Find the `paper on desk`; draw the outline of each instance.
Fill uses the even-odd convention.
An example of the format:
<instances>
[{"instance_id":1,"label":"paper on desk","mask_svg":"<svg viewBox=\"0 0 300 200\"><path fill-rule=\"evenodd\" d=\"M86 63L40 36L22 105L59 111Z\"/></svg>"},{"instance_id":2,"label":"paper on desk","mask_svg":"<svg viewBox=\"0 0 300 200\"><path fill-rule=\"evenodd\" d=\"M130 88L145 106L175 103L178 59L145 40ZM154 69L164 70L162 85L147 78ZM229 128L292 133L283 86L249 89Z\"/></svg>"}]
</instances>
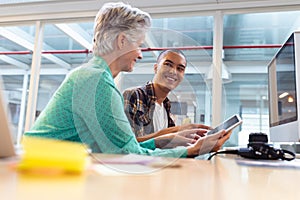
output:
<instances>
[{"instance_id":1,"label":"paper on desk","mask_svg":"<svg viewBox=\"0 0 300 200\"><path fill-rule=\"evenodd\" d=\"M140 174L151 173L158 170L159 169L167 167L179 167L180 165L175 163L175 159L167 159L167 158L147 156L134 154L129 154L125 155L118 155L117 157L109 158L105 158L101 157L97 158L97 154L96 157L96 161L94 165L94 170L95 170L101 174L108 175L118 175L123 173L128 174Z\"/></svg>"},{"instance_id":2,"label":"paper on desk","mask_svg":"<svg viewBox=\"0 0 300 200\"><path fill-rule=\"evenodd\" d=\"M148 156L144 155L132 154L128 154L124 155L119 155L115 157L111 157L105 158L101 157L97 157L97 155L92 156L97 160L98 163L107 164L132 164L145 165L155 167L172 167L179 166L179 164L175 164L174 161L177 159L171 159L160 157Z\"/></svg>"},{"instance_id":3,"label":"paper on desk","mask_svg":"<svg viewBox=\"0 0 300 200\"><path fill-rule=\"evenodd\" d=\"M133 175L150 174L157 170L156 168L151 167L143 165L133 164L93 164L92 168L91 169L97 173L104 176L122 176Z\"/></svg>"},{"instance_id":4,"label":"paper on desk","mask_svg":"<svg viewBox=\"0 0 300 200\"><path fill-rule=\"evenodd\" d=\"M101 157L97 157L97 155L94 156L94 157L99 163L108 164L135 164L146 165L150 164L156 160L157 161L161 160L161 158L156 157L139 155L135 154L127 154L125 155L119 155L112 157L105 158Z\"/></svg>"},{"instance_id":5,"label":"paper on desk","mask_svg":"<svg viewBox=\"0 0 300 200\"><path fill-rule=\"evenodd\" d=\"M273 160L253 160L249 159L237 158L236 161L237 164L242 165L249 166L266 167L286 168L295 168L300 169L300 160L298 159L293 160L291 161Z\"/></svg>"}]
</instances>

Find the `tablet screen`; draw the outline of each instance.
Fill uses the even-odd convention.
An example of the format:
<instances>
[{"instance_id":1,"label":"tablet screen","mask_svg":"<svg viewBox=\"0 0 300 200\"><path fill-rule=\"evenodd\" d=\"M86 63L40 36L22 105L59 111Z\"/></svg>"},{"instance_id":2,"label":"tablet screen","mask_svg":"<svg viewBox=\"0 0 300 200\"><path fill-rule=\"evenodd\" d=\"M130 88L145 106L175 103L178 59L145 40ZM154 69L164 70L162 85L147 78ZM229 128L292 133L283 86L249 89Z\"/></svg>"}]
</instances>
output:
<instances>
[{"instance_id":1,"label":"tablet screen","mask_svg":"<svg viewBox=\"0 0 300 200\"><path fill-rule=\"evenodd\" d=\"M236 126L241 123L241 120L237 117L239 116L235 115L225 121L221 124L212 130L207 133L207 135L213 134L216 133L221 130L224 129L227 131L228 131Z\"/></svg>"}]
</instances>

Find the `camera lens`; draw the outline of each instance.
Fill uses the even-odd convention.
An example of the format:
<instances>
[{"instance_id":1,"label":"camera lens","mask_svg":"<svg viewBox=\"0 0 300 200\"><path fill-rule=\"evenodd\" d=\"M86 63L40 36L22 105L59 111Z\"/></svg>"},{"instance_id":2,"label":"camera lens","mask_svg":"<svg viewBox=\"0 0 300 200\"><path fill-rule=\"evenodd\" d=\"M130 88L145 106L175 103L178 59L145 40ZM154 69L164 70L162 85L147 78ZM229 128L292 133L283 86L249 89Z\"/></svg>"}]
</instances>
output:
<instances>
[{"instance_id":1,"label":"camera lens","mask_svg":"<svg viewBox=\"0 0 300 200\"><path fill-rule=\"evenodd\" d=\"M249 143L268 143L268 138L266 134L264 133L250 133L249 138Z\"/></svg>"}]
</instances>

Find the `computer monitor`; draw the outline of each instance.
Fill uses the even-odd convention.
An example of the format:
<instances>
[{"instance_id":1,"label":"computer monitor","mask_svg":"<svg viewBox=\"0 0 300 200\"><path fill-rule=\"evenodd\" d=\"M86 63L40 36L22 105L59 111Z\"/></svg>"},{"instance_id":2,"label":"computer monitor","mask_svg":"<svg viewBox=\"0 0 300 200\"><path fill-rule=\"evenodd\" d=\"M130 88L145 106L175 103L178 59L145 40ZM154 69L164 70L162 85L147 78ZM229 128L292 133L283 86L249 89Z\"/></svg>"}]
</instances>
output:
<instances>
[{"instance_id":1,"label":"computer monitor","mask_svg":"<svg viewBox=\"0 0 300 200\"><path fill-rule=\"evenodd\" d=\"M268 66L268 75L269 97L269 115L270 137L270 142L299 142L300 134L300 121L299 116L300 110L300 32L294 32L283 45L272 59Z\"/></svg>"}]
</instances>

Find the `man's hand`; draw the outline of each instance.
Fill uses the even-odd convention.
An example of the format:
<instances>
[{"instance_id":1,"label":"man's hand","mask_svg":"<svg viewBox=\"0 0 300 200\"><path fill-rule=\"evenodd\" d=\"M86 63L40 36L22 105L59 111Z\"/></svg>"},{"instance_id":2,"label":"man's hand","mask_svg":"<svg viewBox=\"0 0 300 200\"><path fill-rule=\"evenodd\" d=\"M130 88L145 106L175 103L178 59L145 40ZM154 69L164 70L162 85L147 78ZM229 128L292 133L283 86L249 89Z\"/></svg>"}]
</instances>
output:
<instances>
[{"instance_id":1,"label":"man's hand","mask_svg":"<svg viewBox=\"0 0 300 200\"><path fill-rule=\"evenodd\" d=\"M179 146L188 146L196 142L200 137L204 136L207 131L206 129L189 129L191 130L186 130L173 133L166 134L155 138L155 142L157 147L160 148L173 148Z\"/></svg>"},{"instance_id":2,"label":"man's hand","mask_svg":"<svg viewBox=\"0 0 300 200\"><path fill-rule=\"evenodd\" d=\"M208 130L207 129L197 128L193 128L195 129L190 129L179 131L173 134L177 134L176 135L184 137L193 139L197 140L201 137L205 136L205 134L206 134Z\"/></svg>"},{"instance_id":3,"label":"man's hand","mask_svg":"<svg viewBox=\"0 0 300 200\"><path fill-rule=\"evenodd\" d=\"M202 124L183 124L185 125L178 126L178 130L176 131L180 131L192 129L202 129L211 130L212 128L212 127Z\"/></svg>"}]
</instances>

